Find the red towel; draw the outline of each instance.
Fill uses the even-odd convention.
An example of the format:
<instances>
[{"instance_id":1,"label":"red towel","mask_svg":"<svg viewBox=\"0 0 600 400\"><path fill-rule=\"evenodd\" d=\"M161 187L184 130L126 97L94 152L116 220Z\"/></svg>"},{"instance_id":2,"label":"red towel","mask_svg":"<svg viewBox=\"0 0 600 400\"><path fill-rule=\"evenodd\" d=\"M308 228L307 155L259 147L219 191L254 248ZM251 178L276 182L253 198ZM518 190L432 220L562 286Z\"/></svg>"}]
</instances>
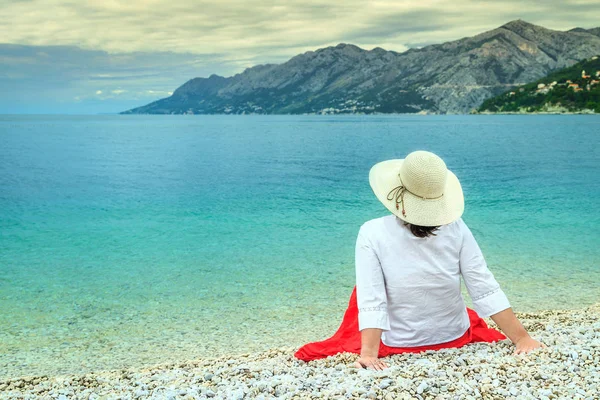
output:
<instances>
[{"instance_id":1,"label":"red towel","mask_svg":"<svg viewBox=\"0 0 600 400\"><path fill-rule=\"evenodd\" d=\"M301 347L294 355L298 359L308 361L327 357L342 352L360 354L361 346L361 335L358 329L358 311L356 293L356 287L354 287L349 303L342 322L336 333L330 338L323 341L309 343ZM481 342L494 342L507 338L497 330L489 328L485 322L474 310L467 308L471 326L463 336L450 342L425 346L404 348L387 346L381 342L378 357L385 357L393 354L421 352L427 350L437 350L445 348L458 348L470 343Z\"/></svg>"}]
</instances>

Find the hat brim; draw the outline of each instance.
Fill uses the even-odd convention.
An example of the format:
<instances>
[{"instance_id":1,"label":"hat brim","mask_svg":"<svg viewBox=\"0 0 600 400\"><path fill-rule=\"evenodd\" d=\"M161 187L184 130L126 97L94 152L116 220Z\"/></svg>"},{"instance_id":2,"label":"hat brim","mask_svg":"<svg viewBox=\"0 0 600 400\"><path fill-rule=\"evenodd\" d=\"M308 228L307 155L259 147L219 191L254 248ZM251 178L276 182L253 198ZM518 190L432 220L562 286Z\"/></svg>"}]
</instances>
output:
<instances>
[{"instance_id":1,"label":"hat brim","mask_svg":"<svg viewBox=\"0 0 600 400\"><path fill-rule=\"evenodd\" d=\"M398 210L394 199L388 201L387 197L391 190L402 184L398 173L405 159L395 159L380 162L374 165L369 172L369 183L375 195L386 208L400 219L414 225L427 226L439 226L448 224L460 218L464 211L464 198L462 188L458 179L449 169L443 196L437 199L423 199L409 192L404 192L404 208L407 216L402 215L402 203Z\"/></svg>"}]
</instances>

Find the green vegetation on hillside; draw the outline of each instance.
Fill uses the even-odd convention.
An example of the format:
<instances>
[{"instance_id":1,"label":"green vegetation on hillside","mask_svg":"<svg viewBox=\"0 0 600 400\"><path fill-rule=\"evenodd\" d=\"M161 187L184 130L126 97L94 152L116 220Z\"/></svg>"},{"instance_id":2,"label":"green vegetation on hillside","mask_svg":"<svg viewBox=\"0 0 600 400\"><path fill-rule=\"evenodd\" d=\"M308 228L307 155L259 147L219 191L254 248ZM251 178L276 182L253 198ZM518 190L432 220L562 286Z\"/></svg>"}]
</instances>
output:
<instances>
[{"instance_id":1,"label":"green vegetation on hillside","mask_svg":"<svg viewBox=\"0 0 600 400\"><path fill-rule=\"evenodd\" d=\"M549 111L578 112L583 111L600 113L600 57L596 56L578 63L570 67L554 72L539 80L513 89L498 96L486 100L477 111L479 112L540 112Z\"/></svg>"}]
</instances>

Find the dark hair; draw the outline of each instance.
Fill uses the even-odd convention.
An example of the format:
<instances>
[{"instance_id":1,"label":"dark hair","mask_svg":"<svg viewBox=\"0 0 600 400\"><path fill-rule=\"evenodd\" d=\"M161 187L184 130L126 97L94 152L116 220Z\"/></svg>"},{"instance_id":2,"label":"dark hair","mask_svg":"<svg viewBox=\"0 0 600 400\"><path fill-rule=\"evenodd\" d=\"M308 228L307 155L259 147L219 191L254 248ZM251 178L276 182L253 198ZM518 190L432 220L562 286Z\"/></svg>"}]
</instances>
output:
<instances>
[{"instance_id":1,"label":"dark hair","mask_svg":"<svg viewBox=\"0 0 600 400\"><path fill-rule=\"evenodd\" d=\"M439 229L439 226L422 226L411 224L405 222L404 224L408 226L412 233L414 235L420 238L424 238L430 236L435 236L436 234L434 232Z\"/></svg>"}]
</instances>

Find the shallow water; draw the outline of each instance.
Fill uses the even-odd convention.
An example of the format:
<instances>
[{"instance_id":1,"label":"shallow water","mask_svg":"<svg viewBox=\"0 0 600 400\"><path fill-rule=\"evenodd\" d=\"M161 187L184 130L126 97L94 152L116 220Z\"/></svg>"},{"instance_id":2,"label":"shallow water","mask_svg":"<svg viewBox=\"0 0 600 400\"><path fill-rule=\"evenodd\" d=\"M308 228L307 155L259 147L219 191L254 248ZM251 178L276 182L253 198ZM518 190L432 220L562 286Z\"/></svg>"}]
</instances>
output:
<instances>
[{"instance_id":1,"label":"shallow water","mask_svg":"<svg viewBox=\"0 0 600 400\"><path fill-rule=\"evenodd\" d=\"M297 345L322 338L337 329L354 283L353 253L357 230L364 221L387 214L368 186L368 170L376 161L402 157L413 150L424 149L438 153L461 180L466 198L465 220L478 239L488 263L517 311L582 307L600 300L600 179L600 117L594 116L301 116L0 116L0 377L39 373L59 373L140 365L228 353L242 353L282 345Z\"/></svg>"}]
</instances>

